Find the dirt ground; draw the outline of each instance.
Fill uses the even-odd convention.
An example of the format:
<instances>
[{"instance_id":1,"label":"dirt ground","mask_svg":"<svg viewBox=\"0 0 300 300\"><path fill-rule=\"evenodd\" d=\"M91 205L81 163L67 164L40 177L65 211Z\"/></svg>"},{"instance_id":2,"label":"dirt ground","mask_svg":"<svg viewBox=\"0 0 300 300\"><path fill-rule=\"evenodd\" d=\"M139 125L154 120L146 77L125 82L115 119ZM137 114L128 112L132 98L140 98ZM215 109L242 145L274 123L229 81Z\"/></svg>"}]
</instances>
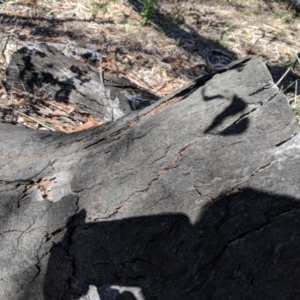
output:
<instances>
[{"instance_id":1,"label":"dirt ground","mask_svg":"<svg viewBox=\"0 0 300 300\"><path fill-rule=\"evenodd\" d=\"M267 65L275 82L286 95L289 102L299 117L300 101L297 97L300 93L300 86L297 81L300 75L299 58L300 30L299 15L285 3L280 1L252 0L219 0L211 1L189 0L185 1L175 0L158 0L158 5L152 7L152 13L145 18L145 9L141 1L127 0L65 0L13 0L9 1L1 0L0 5L0 78L5 81L5 69L9 59L3 55L5 46L12 41L40 41L61 43L98 51L103 54L102 68L106 71L126 77L141 87L159 96L163 96L183 86L199 76L220 68L234 60L250 54L260 57ZM4 86L0 83L0 101L16 110L20 99L6 93ZM35 122L22 114L17 123ZM99 61L86 61L91 64L98 67ZM2 118L7 121L5 110L2 109Z\"/></svg>"}]
</instances>

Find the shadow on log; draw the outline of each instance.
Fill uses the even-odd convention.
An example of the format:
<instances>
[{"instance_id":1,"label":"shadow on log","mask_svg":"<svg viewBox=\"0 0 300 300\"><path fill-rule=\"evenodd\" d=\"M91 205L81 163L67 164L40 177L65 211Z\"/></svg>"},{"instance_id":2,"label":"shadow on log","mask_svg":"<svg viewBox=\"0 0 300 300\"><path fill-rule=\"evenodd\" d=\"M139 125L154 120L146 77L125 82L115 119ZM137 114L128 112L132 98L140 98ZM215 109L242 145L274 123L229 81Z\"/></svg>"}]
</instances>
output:
<instances>
[{"instance_id":1,"label":"shadow on log","mask_svg":"<svg viewBox=\"0 0 300 300\"><path fill-rule=\"evenodd\" d=\"M69 135L57 132L40 132L0 123L0 158L1 176L0 187L1 269L0 292L3 299L100 299L176 299L299 299L298 280L300 243L298 225L298 210L300 190L300 153L299 126L286 100L274 83L265 65L257 59L247 59L238 62L215 74L200 78L186 87L140 111L131 113L115 122Z\"/></svg>"},{"instance_id":2,"label":"shadow on log","mask_svg":"<svg viewBox=\"0 0 300 300\"><path fill-rule=\"evenodd\" d=\"M300 275L300 261L297 257L300 249L299 210L299 200L280 195L274 195L246 188L221 198L204 208L197 222L193 225L185 214L170 214L140 217L111 221L86 223L84 209L69 219L66 225L67 230L62 241L52 248L44 285L44 299L78 299L86 295L93 299L88 287L96 286L101 300L130 299L230 299L295 299L298 294L298 279Z\"/></svg>"}]
</instances>

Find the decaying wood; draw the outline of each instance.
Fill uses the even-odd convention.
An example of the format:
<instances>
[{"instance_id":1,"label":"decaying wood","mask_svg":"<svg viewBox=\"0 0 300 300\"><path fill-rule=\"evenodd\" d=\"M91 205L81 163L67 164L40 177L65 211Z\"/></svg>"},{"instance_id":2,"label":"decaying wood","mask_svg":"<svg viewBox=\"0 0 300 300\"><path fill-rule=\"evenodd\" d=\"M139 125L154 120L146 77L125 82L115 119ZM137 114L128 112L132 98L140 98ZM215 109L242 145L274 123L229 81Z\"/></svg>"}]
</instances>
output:
<instances>
[{"instance_id":1,"label":"decaying wood","mask_svg":"<svg viewBox=\"0 0 300 300\"><path fill-rule=\"evenodd\" d=\"M8 92L15 91L29 92L37 96L46 96L65 103L71 103L88 112L93 114L93 116L106 122L117 119L129 113L133 110L139 109L155 102L159 98L154 95L140 89L136 85L125 78L106 73L66 55L59 51L55 48L46 44L38 44L21 48L12 55L11 60L6 70L6 88Z\"/></svg>"},{"instance_id":2,"label":"decaying wood","mask_svg":"<svg viewBox=\"0 0 300 300\"><path fill-rule=\"evenodd\" d=\"M298 291L300 236L299 224L300 151L299 128L285 98L278 90L264 64L255 59L240 62L230 69L214 76L188 90L188 96L178 93L138 112L134 112L114 122L92 129L68 135L57 132L40 132L0 123L1 207L0 227L1 231L1 274L0 289L2 299L86 299L152 299L299 299Z\"/></svg>"}]
</instances>

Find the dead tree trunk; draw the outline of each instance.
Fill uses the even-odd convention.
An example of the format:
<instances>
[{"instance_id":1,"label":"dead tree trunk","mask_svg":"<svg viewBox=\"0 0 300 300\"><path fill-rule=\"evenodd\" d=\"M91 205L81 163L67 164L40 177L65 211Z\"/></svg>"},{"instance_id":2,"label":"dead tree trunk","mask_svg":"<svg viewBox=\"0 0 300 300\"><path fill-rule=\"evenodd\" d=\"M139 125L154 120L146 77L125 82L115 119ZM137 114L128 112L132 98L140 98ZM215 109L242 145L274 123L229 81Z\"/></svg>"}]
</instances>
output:
<instances>
[{"instance_id":1,"label":"dead tree trunk","mask_svg":"<svg viewBox=\"0 0 300 300\"><path fill-rule=\"evenodd\" d=\"M278 90L264 64L255 59L236 64L222 73L199 80L179 93L161 100L152 106L97 128L68 135L55 132L40 132L0 123L1 171L0 191L1 199L1 254L0 299L83 299L86 294L92 299L191 299L299 299L298 283L300 275L300 231L299 226L300 146L298 125L284 97Z\"/></svg>"},{"instance_id":2,"label":"dead tree trunk","mask_svg":"<svg viewBox=\"0 0 300 300\"><path fill-rule=\"evenodd\" d=\"M38 45L23 47L13 54L9 65L6 71L6 87L9 92L15 91L32 93L37 97L46 97L51 96L51 98L60 101L74 104L84 111L93 113L93 116L106 122L116 120L134 110L142 108L158 100L158 97L140 89L136 85L125 78L106 73L71 57L65 55L59 51L54 47L42 43Z\"/></svg>"}]
</instances>

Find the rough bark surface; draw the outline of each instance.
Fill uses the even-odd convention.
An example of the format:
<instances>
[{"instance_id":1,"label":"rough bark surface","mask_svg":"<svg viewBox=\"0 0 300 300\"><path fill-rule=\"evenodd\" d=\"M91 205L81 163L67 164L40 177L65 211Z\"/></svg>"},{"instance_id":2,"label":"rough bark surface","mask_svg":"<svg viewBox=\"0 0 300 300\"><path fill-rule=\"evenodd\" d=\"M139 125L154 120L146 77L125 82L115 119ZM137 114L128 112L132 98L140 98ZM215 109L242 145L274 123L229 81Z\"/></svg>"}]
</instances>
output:
<instances>
[{"instance_id":1,"label":"rough bark surface","mask_svg":"<svg viewBox=\"0 0 300 300\"><path fill-rule=\"evenodd\" d=\"M68 135L60 133L34 131L0 123L1 209L0 226L1 230L0 287L1 299L105 299L184 300L206 299L298 299L300 270L300 216L299 203L300 181L300 145L298 125L284 97L278 90L264 64L255 59L236 65L230 69L198 83L186 97L168 97L139 112L135 112L117 121L86 131Z\"/></svg>"},{"instance_id":2,"label":"rough bark surface","mask_svg":"<svg viewBox=\"0 0 300 300\"><path fill-rule=\"evenodd\" d=\"M139 89L136 85L125 78L115 76L101 71L75 59L65 55L54 47L46 44L38 44L24 47L14 53L11 58L10 63L6 70L6 87L9 92L13 90L20 91L29 92L39 96L49 96L55 100L76 104L79 108L88 112L92 112L95 117L100 118L104 121L116 120L134 110L136 110L154 103L159 98L154 95Z\"/></svg>"}]
</instances>

